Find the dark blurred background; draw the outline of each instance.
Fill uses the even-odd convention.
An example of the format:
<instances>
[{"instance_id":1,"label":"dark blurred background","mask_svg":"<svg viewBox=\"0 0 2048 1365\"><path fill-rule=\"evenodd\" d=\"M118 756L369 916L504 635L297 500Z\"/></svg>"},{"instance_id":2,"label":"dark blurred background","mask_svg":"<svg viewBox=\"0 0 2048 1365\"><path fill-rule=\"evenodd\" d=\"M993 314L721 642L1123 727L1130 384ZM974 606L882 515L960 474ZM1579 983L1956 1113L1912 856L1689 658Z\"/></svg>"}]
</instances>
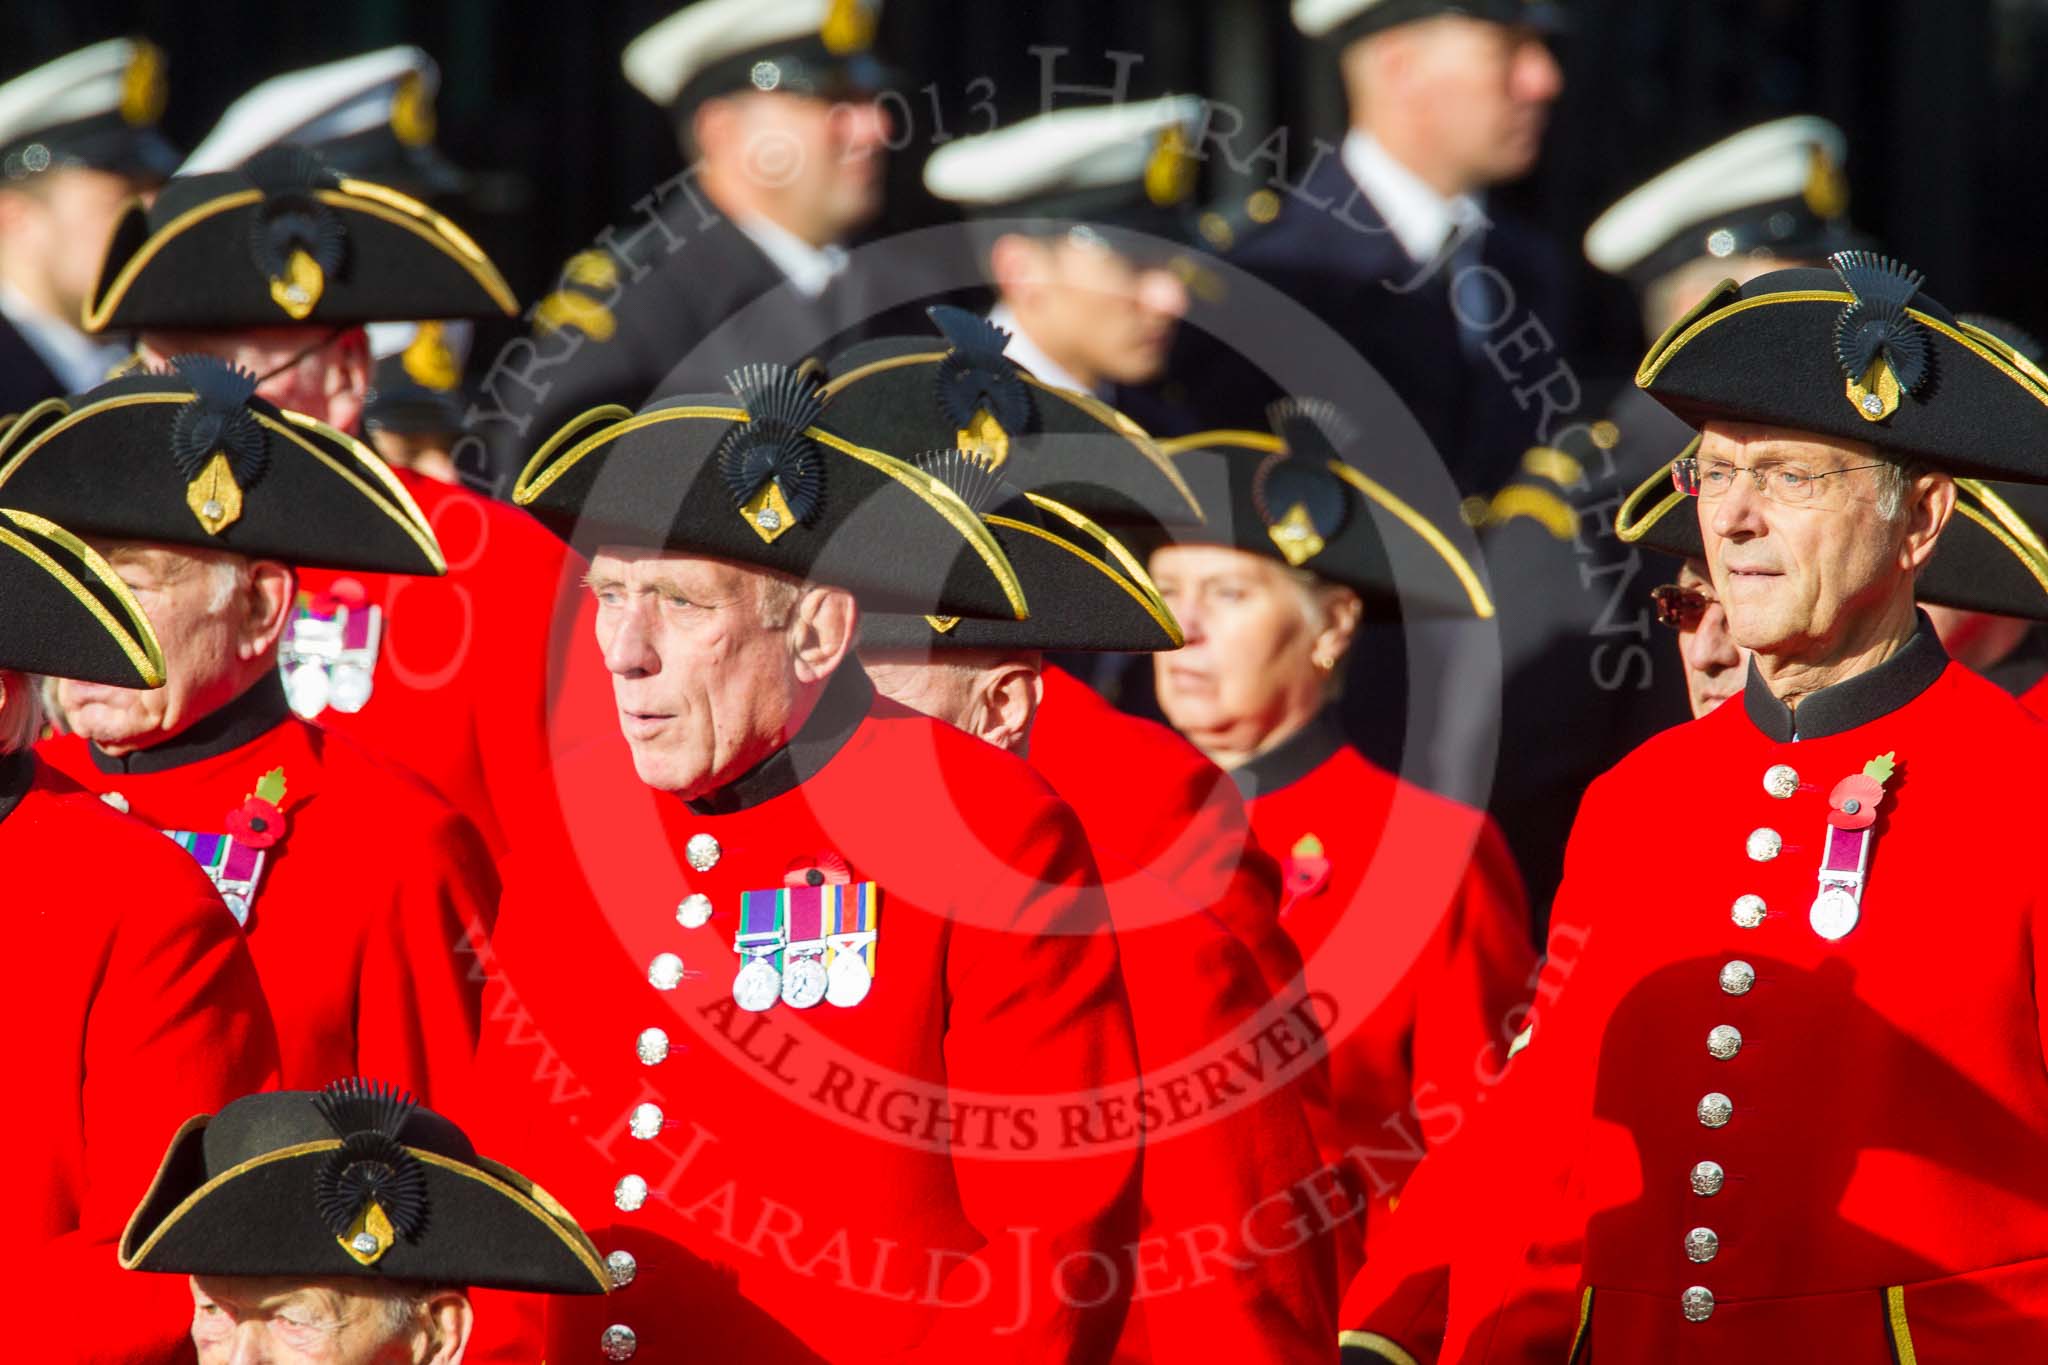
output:
<instances>
[{"instance_id":1,"label":"dark blurred background","mask_svg":"<svg viewBox=\"0 0 2048 1365\"><path fill-rule=\"evenodd\" d=\"M2040 327L2048 308L2048 262L2033 248L2048 198L2048 120L2042 117L2048 5L2041 0L1733 0L1714 3L1571 0L1575 30L1557 43L1568 80L1538 173L1506 195L1572 243L1607 202L1668 162L1750 122L1789 112L1819 112L1848 130L1853 217L1925 274L1940 298ZM337 6L194 0L9 0L0 16L0 77L87 43L128 32L150 37L169 53L168 130L189 147L237 93L280 71L404 41L422 46L441 62L440 145L481 179L459 215L528 302L545 288L559 262L681 164L665 120L619 76L617 54L632 36L676 7L668 0L436 0L355 0ZM1298 167L1344 128L1334 62L1293 33L1283 0L1026 0L1000 5L941 0L886 0L879 47L905 75L891 205L879 233L933 221L939 213L917 188L922 158L941 137L985 125L990 104L1005 121L1038 109L1042 65L1032 46L1059 45L1059 80L1099 84L1115 75L1111 51L1141 52L1130 93L1198 92L1236 105L1252 131L1286 128L1288 160ZM1638 325L1625 299L1587 272L1580 349L1632 364ZM1234 202L1250 188L1212 158L1208 195Z\"/></svg>"}]
</instances>

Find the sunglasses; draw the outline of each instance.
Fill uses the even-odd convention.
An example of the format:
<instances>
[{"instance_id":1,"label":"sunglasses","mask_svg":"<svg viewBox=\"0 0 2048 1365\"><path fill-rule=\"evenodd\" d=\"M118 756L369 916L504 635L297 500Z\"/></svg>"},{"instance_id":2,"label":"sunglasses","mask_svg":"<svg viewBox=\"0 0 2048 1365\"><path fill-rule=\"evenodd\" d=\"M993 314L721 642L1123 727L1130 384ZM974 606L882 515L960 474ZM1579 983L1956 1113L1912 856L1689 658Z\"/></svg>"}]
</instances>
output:
<instances>
[{"instance_id":1,"label":"sunglasses","mask_svg":"<svg viewBox=\"0 0 2048 1365\"><path fill-rule=\"evenodd\" d=\"M1677 631L1689 631L1697 628L1707 608L1715 604L1715 600L1698 591L1675 584L1664 584L1653 589L1650 596L1653 609L1660 624Z\"/></svg>"}]
</instances>

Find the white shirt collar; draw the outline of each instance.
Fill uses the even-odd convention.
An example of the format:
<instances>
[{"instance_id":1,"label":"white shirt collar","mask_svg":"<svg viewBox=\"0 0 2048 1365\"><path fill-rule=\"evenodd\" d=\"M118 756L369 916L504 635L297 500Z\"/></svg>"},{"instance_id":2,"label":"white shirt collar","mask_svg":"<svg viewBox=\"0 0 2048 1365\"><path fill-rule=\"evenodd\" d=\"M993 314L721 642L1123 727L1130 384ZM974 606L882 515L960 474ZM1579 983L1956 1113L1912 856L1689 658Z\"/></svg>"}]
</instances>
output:
<instances>
[{"instance_id":1,"label":"white shirt collar","mask_svg":"<svg viewBox=\"0 0 2048 1365\"><path fill-rule=\"evenodd\" d=\"M988 314L988 321L1011 334L1004 353L1007 357L1030 372L1032 376L1047 385L1066 388L1102 396L1057 362L1028 336L1007 304L999 303Z\"/></svg>"},{"instance_id":2,"label":"white shirt collar","mask_svg":"<svg viewBox=\"0 0 2048 1365\"><path fill-rule=\"evenodd\" d=\"M1484 221L1484 209L1478 196L1468 193L1445 198L1390 153L1369 133L1355 128L1345 136L1340 153L1346 170L1364 191L1410 259L1419 265L1435 259L1454 229Z\"/></svg>"},{"instance_id":3,"label":"white shirt collar","mask_svg":"<svg viewBox=\"0 0 2048 1365\"><path fill-rule=\"evenodd\" d=\"M800 293L816 298L846 266L849 254L837 244L817 248L765 217L733 218L734 225L754 242Z\"/></svg>"},{"instance_id":4,"label":"white shirt collar","mask_svg":"<svg viewBox=\"0 0 2048 1365\"><path fill-rule=\"evenodd\" d=\"M101 341L38 309L13 285L0 281L0 311L63 386L66 394L81 393L102 383L110 370L125 358L129 348L121 343Z\"/></svg>"}]
</instances>

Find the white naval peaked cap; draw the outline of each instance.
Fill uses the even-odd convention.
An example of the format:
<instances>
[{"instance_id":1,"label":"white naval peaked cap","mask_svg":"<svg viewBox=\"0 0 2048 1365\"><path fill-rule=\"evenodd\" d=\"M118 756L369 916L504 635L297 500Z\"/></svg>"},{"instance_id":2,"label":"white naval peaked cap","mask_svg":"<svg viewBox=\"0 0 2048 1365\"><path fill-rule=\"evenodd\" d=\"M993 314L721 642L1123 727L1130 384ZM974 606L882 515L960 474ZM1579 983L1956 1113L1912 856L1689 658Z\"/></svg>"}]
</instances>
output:
<instances>
[{"instance_id":1,"label":"white naval peaked cap","mask_svg":"<svg viewBox=\"0 0 2048 1365\"><path fill-rule=\"evenodd\" d=\"M1323 37L1342 24L1382 4L1385 0L1291 0L1291 18L1298 31L1311 38Z\"/></svg>"},{"instance_id":2,"label":"white naval peaked cap","mask_svg":"<svg viewBox=\"0 0 2048 1365\"><path fill-rule=\"evenodd\" d=\"M425 128L403 135L431 138L432 100L439 87L439 68L431 56L415 46L399 45L328 63L286 72L262 81L234 101L178 170L183 175L236 169L259 151L283 143L317 146L390 124L397 128L408 119L425 119Z\"/></svg>"},{"instance_id":3,"label":"white naval peaked cap","mask_svg":"<svg viewBox=\"0 0 2048 1365\"><path fill-rule=\"evenodd\" d=\"M1145 180L1158 150L1158 138L1169 129L1178 129L1185 140L1202 117L1206 102L1196 95L1170 95L1151 100L1066 109L1032 117L1009 127L948 142L927 159L922 177L930 194L969 209L987 209L1031 199L1107 188Z\"/></svg>"},{"instance_id":4,"label":"white naval peaked cap","mask_svg":"<svg viewBox=\"0 0 2048 1365\"><path fill-rule=\"evenodd\" d=\"M1710 244L1711 228L1694 244L1688 230L1757 208L1802 199L1815 219L1838 219L1847 207L1839 169L1846 155L1846 138L1838 126L1819 116L1797 115L1776 119L1733 134L1667 168L1614 203L1593 222L1583 237L1586 260L1609 274L1633 274L1683 236L1689 236L1680 259L1669 260L1666 268L1700 255L1731 255L1738 249L1772 243L1768 240L1744 243L1733 233ZM1792 232L1788 215L1779 237Z\"/></svg>"},{"instance_id":5,"label":"white naval peaked cap","mask_svg":"<svg viewBox=\"0 0 2048 1365\"><path fill-rule=\"evenodd\" d=\"M1442 14L1458 15L1510 25L1525 25L1548 33L1565 27L1565 14L1550 0L1291 0L1291 18L1297 30L1310 39L1342 38Z\"/></svg>"},{"instance_id":6,"label":"white naval peaked cap","mask_svg":"<svg viewBox=\"0 0 2048 1365\"><path fill-rule=\"evenodd\" d=\"M692 80L720 64L753 52L816 41L833 57L868 50L882 0L697 0L639 33L621 53L621 68L628 82L657 106L672 107Z\"/></svg>"},{"instance_id":7,"label":"white naval peaked cap","mask_svg":"<svg viewBox=\"0 0 2048 1365\"><path fill-rule=\"evenodd\" d=\"M136 38L113 38L65 54L0 84L0 146L27 139L38 133L85 120L118 115L131 126L144 127L155 124L163 104L162 55L154 45Z\"/></svg>"}]
</instances>

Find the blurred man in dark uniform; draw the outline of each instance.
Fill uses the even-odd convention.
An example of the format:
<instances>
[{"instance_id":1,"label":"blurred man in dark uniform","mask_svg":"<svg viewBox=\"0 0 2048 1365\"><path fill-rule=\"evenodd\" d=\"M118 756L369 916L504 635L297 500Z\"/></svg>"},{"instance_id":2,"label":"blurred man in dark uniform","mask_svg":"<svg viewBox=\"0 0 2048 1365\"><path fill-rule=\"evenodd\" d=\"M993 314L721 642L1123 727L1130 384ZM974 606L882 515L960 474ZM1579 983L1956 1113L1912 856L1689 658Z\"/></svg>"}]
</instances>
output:
<instances>
[{"instance_id":1,"label":"blurred man in dark uniform","mask_svg":"<svg viewBox=\"0 0 2048 1365\"><path fill-rule=\"evenodd\" d=\"M43 742L38 754L55 769L164 832L207 870L245 932L277 1026L285 1084L320 1084L371 1066L426 1096L458 1087L476 1038L479 985L469 977L475 941L492 910L498 882L477 830L413 776L291 714L276 655L295 600L294 565L428 575L441 572L442 554L416 504L360 442L254 397L255 378L208 357L181 357L167 371L124 376L75 399L42 404L0 437L0 498L74 523L130 582L167 651L166 686L152 691L65 681L56 693L72 733Z\"/></svg>"},{"instance_id":2,"label":"blurred man in dark uniform","mask_svg":"<svg viewBox=\"0 0 2048 1365\"><path fill-rule=\"evenodd\" d=\"M479 1156L463 1129L395 1086L349 1077L320 1088L241 1096L214 1113L188 1117L164 1150L157 1178L134 1209L120 1243L122 1267L167 1277L171 1288L189 1288L189 1340L201 1365L397 1365L459 1365L476 1324L473 1287L565 1295L603 1295L611 1284L600 1256L571 1214L518 1171Z\"/></svg>"},{"instance_id":3,"label":"blurred man in dark uniform","mask_svg":"<svg viewBox=\"0 0 2048 1365\"><path fill-rule=\"evenodd\" d=\"M42 399L82 391L99 383L125 356L126 348L114 338L87 336L78 322L116 224L130 198L161 183L177 165L179 154L155 127L166 99L163 53L142 39L112 39L64 56L0 84L0 417L20 412Z\"/></svg>"},{"instance_id":4,"label":"blurred man in dark uniform","mask_svg":"<svg viewBox=\"0 0 2048 1365\"><path fill-rule=\"evenodd\" d=\"M764 365L734 375L732 391L589 415L534 459L515 496L591 553L589 581L619 735L563 758L537 802L555 817L507 876L478 1072L510 1152L573 1204L614 1210L592 1228L621 1291L607 1302L549 1304L545 1358L629 1360L1106 1359L1133 1291L1123 1252L1138 1231L1135 1113L1093 1119L1110 1090L1136 1079L1130 1019L1097 872L1077 818L1021 760L876 697L851 652L863 608L1017 619L1027 610L1023 586L986 527L930 475L831 432L803 375Z\"/></svg>"},{"instance_id":5,"label":"blurred man in dark uniform","mask_svg":"<svg viewBox=\"0 0 2048 1365\"><path fill-rule=\"evenodd\" d=\"M621 57L627 80L671 116L688 169L635 204L633 221L609 228L563 267L557 287L532 309L532 339L508 349L486 378L471 430L509 457L499 464L517 471L542 440L576 414L602 404L639 405L656 392L715 391L727 371L751 360L794 358L864 319L860 281L848 278L846 239L880 212L888 120L874 99L886 76L872 49L880 0L696 0L636 37Z\"/></svg>"},{"instance_id":6,"label":"blurred man in dark uniform","mask_svg":"<svg viewBox=\"0 0 2048 1365\"><path fill-rule=\"evenodd\" d=\"M0 920L27 969L17 984L16 1014L29 1038L9 1049L4 1082L36 1116L9 1139L12 1167L24 1199L0 1267L15 1283L39 1282L37 1311L15 1315L8 1350L22 1359L160 1365L191 1359L183 1337L190 1313L176 1287L119 1274L113 1252L129 1208L147 1186L156 1148L189 1116L276 1081L277 1048L256 970L234 921L201 871L156 831L123 815L35 758L28 747L40 726L37 692L26 671L117 687L161 688L164 654L137 600L107 563L80 540L41 517L0 509L0 793Z\"/></svg>"},{"instance_id":7,"label":"blurred man in dark uniform","mask_svg":"<svg viewBox=\"0 0 2048 1365\"><path fill-rule=\"evenodd\" d=\"M1190 95L1148 101L1058 110L988 133L954 140L933 154L924 171L927 190L970 216L996 302L988 320L1008 334L1006 354L1042 382L1093 395L1122 410L1162 375L1187 304L1195 262L1184 248L1199 166L1190 153L1203 103ZM1150 431L1186 423L1165 421L1149 406L1133 415Z\"/></svg>"},{"instance_id":8,"label":"blurred man in dark uniform","mask_svg":"<svg viewBox=\"0 0 2048 1365\"><path fill-rule=\"evenodd\" d=\"M1544 39L1559 19L1550 5L1513 0L1447 4L1438 0L1294 0L1295 26L1338 53L1352 124L1339 148L1322 145L1267 227L1250 231L1228 258L1276 287L1327 323L1385 378L1423 427L1461 490L1480 493L1500 485L1518 452L1551 430L1553 397L1544 396L1568 328L1562 259L1554 245L1531 228L1499 214L1484 201L1488 187L1520 178L1535 165L1550 104L1562 89L1562 74ZM1272 393L1224 374L1232 411L1205 413L1219 426L1256 427Z\"/></svg>"}]
</instances>

